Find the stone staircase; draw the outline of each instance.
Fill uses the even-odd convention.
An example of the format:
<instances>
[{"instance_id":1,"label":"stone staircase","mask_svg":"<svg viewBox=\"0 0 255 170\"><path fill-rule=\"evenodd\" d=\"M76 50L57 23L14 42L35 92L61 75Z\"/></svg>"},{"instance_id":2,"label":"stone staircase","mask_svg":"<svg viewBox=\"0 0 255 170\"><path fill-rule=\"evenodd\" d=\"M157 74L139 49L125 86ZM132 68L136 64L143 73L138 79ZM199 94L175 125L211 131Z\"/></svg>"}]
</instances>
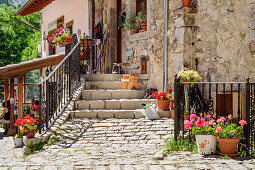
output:
<instances>
[{"instance_id":1,"label":"stone staircase","mask_svg":"<svg viewBox=\"0 0 255 170\"><path fill-rule=\"evenodd\" d=\"M142 104L156 103L156 100L152 99L144 99L145 93L144 84L140 83L141 90L122 90L122 84L121 79L124 75L116 74L96 74L94 75L82 75L85 80L85 86L80 100L75 102L75 110L71 116L77 118L93 118L106 119L110 118L125 119L133 119L144 118L142 111ZM166 117L170 117L170 112L161 112L158 113L162 118Z\"/></svg>"}]
</instances>

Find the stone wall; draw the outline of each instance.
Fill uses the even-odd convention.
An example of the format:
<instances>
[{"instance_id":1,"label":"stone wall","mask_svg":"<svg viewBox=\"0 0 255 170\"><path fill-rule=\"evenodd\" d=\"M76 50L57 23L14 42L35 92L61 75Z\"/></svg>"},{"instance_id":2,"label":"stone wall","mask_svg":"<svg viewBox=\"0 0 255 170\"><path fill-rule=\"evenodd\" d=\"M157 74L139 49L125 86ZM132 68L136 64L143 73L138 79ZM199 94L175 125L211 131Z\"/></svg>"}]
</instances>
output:
<instances>
[{"instance_id":1,"label":"stone wall","mask_svg":"<svg viewBox=\"0 0 255 170\"><path fill-rule=\"evenodd\" d=\"M248 76L255 81L255 69L253 69L254 61L250 46L251 40L255 40L255 0L244 1L236 0L192 0L192 9L182 8L182 4L181 0L169 0L168 33L168 83L169 87L173 87L174 75L178 73L183 67L196 69L206 82L206 76L209 72L212 81L244 81ZM163 65L164 33L164 0L147 0L147 17L148 31L131 35L128 31L123 31L124 37L126 44L127 50L134 50L134 54L129 59L131 66L130 73L140 73L140 64L142 56L148 59L148 76L147 88L157 88L161 91L163 84ZM122 0L127 13L132 13L134 9L134 0ZM104 9L109 8L109 4L105 5L111 0L105 0Z\"/></svg>"}]
</instances>

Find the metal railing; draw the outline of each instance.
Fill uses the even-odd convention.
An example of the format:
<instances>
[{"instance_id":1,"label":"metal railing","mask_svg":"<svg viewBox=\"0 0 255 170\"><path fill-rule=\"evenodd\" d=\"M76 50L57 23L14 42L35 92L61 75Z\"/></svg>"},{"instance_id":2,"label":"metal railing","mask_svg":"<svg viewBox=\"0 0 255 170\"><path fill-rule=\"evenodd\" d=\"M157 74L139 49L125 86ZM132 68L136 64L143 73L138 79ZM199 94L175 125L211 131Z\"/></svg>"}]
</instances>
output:
<instances>
[{"instance_id":1,"label":"metal railing","mask_svg":"<svg viewBox=\"0 0 255 170\"><path fill-rule=\"evenodd\" d=\"M39 112L39 123L38 128L40 133L50 127L53 122L57 119L59 115L70 101L72 98L75 91L80 85L80 57L80 40L77 35L73 35L73 43L65 46L65 50L66 56L52 72L48 75L46 79L39 83L39 91L40 95L39 104L40 107Z\"/></svg>"},{"instance_id":2,"label":"metal railing","mask_svg":"<svg viewBox=\"0 0 255 170\"><path fill-rule=\"evenodd\" d=\"M246 149L248 154L252 152L255 148L254 142L255 134L255 128L254 124L255 120L255 83L251 82L249 78L247 78L246 82L181 82L176 75L174 83L174 125L174 137L176 141L180 135L183 139L186 136L191 137L190 131L184 129L185 120L189 119L189 115L194 113L199 114L203 116L210 113L215 120L223 115L225 117L231 114L234 118L233 121L237 123L242 119L246 120L247 124L244 129L245 140L242 141L242 142Z\"/></svg>"}]
</instances>

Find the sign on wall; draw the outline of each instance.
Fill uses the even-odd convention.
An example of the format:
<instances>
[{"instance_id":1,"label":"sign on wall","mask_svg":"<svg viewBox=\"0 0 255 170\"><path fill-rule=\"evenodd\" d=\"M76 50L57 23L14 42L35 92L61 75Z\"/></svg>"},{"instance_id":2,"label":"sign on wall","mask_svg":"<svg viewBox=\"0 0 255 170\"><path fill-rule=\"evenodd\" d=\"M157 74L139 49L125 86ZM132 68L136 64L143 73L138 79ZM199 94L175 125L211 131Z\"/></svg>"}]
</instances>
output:
<instances>
[{"instance_id":1,"label":"sign on wall","mask_svg":"<svg viewBox=\"0 0 255 170\"><path fill-rule=\"evenodd\" d=\"M48 30L52 30L57 29L57 20L54 21L48 24Z\"/></svg>"}]
</instances>

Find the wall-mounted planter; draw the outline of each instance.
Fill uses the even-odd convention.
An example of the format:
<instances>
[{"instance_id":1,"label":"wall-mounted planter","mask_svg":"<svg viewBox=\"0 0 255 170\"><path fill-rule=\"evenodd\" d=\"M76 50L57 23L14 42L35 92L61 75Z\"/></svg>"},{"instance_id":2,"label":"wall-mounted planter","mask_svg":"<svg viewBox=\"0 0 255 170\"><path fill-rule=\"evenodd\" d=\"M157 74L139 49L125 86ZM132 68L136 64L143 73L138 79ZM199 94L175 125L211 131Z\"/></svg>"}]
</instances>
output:
<instances>
[{"instance_id":1,"label":"wall-mounted planter","mask_svg":"<svg viewBox=\"0 0 255 170\"><path fill-rule=\"evenodd\" d=\"M182 0L183 6L184 7L191 7L191 1L193 0Z\"/></svg>"}]
</instances>

